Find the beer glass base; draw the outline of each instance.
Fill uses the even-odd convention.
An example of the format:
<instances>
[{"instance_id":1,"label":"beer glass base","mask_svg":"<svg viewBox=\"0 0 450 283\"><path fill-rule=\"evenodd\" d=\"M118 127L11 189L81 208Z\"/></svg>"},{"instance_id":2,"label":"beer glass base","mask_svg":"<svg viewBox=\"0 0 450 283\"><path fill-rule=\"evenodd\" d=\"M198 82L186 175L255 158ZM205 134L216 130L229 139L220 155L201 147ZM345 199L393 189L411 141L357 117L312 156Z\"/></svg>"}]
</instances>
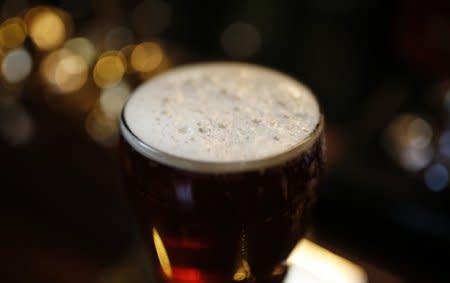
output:
<instances>
[{"instance_id":1,"label":"beer glass base","mask_svg":"<svg viewBox=\"0 0 450 283\"><path fill-rule=\"evenodd\" d=\"M158 280L162 283L282 283L286 275L287 271L287 266L281 265L277 266L271 274L263 275L243 274L238 271L234 274L233 274L231 279L229 274L202 272L197 269L187 268L175 268L174 273L172 278L163 277Z\"/></svg>"}]
</instances>

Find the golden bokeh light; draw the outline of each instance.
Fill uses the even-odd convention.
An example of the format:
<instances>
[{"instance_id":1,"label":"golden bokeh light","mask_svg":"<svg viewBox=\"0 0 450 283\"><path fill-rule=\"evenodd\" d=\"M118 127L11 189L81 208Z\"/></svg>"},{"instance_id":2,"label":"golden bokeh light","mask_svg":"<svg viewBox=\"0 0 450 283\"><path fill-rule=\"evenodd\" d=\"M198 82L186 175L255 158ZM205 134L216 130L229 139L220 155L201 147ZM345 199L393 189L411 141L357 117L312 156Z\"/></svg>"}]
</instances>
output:
<instances>
[{"instance_id":1,"label":"golden bokeh light","mask_svg":"<svg viewBox=\"0 0 450 283\"><path fill-rule=\"evenodd\" d=\"M32 59L30 55L27 50L22 48L18 48L10 51L4 57L1 64L1 69L4 79L9 83L18 83L24 80L30 73L32 69Z\"/></svg>"},{"instance_id":2,"label":"golden bokeh light","mask_svg":"<svg viewBox=\"0 0 450 283\"><path fill-rule=\"evenodd\" d=\"M64 94L70 94L78 90L84 86L88 77L88 67L86 62L83 57L67 49L61 49L51 53L42 61L40 71L41 75L55 93Z\"/></svg>"},{"instance_id":3,"label":"golden bokeh light","mask_svg":"<svg viewBox=\"0 0 450 283\"><path fill-rule=\"evenodd\" d=\"M36 7L27 12L25 19L30 37L38 48L45 51L52 50L62 45L65 39L69 36L70 26L70 17L65 13L58 9L47 7Z\"/></svg>"},{"instance_id":4,"label":"golden bokeh light","mask_svg":"<svg viewBox=\"0 0 450 283\"><path fill-rule=\"evenodd\" d=\"M93 73L94 80L97 85L102 88L111 87L115 85L120 82L123 77L125 73L127 64L125 59L121 52L111 51L104 54L100 57L96 63L94 68Z\"/></svg>"},{"instance_id":5,"label":"golden bokeh light","mask_svg":"<svg viewBox=\"0 0 450 283\"><path fill-rule=\"evenodd\" d=\"M166 55L164 55L163 59L159 66L154 70L150 72L143 72L139 73L139 75L142 80L146 80L151 78L157 74L165 71L169 69L173 66L173 64L170 58Z\"/></svg>"},{"instance_id":6,"label":"golden bokeh light","mask_svg":"<svg viewBox=\"0 0 450 283\"><path fill-rule=\"evenodd\" d=\"M96 49L94 45L89 39L82 37L76 37L78 38L73 38L69 40L64 44L64 48L65 48L71 51L76 54L80 55L85 61L88 65L92 65L95 60L97 53Z\"/></svg>"},{"instance_id":7,"label":"golden bokeh light","mask_svg":"<svg viewBox=\"0 0 450 283\"><path fill-rule=\"evenodd\" d=\"M16 48L22 45L26 37L26 30L25 25L22 19L18 18L10 18L0 25L0 46L8 49L12 48Z\"/></svg>"},{"instance_id":8,"label":"golden bokeh light","mask_svg":"<svg viewBox=\"0 0 450 283\"><path fill-rule=\"evenodd\" d=\"M161 268L165 276L169 278L173 277L172 276L172 270L170 262L168 255L161 238L158 232L154 227L152 230L154 244Z\"/></svg>"},{"instance_id":9,"label":"golden bokeh light","mask_svg":"<svg viewBox=\"0 0 450 283\"><path fill-rule=\"evenodd\" d=\"M132 67L137 71L146 73L151 72L158 68L162 61L164 56L163 51L159 45L155 43L151 42L145 42L140 44L135 47L131 54L131 58L130 59Z\"/></svg>"},{"instance_id":10,"label":"golden bokeh light","mask_svg":"<svg viewBox=\"0 0 450 283\"><path fill-rule=\"evenodd\" d=\"M43 79L48 83L52 85L56 85L56 79L55 81L56 71L56 67L59 63L62 57L69 55L69 51L65 49L60 49L62 50L57 50L50 53L42 60L40 67L40 73Z\"/></svg>"},{"instance_id":11,"label":"golden bokeh light","mask_svg":"<svg viewBox=\"0 0 450 283\"><path fill-rule=\"evenodd\" d=\"M103 89L100 95L99 102L99 106L103 113L110 119L114 119L118 120L120 116L123 106L127 99L130 94L130 87L123 81L114 87Z\"/></svg>"},{"instance_id":12,"label":"golden bokeh light","mask_svg":"<svg viewBox=\"0 0 450 283\"><path fill-rule=\"evenodd\" d=\"M110 119L101 111L99 107L95 107L87 116L85 122L85 128L89 136L96 142L101 145L108 147L114 146L117 142L118 138L118 121L115 119Z\"/></svg>"},{"instance_id":13,"label":"golden bokeh light","mask_svg":"<svg viewBox=\"0 0 450 283\"><path fill-rule=\"evenodd\" d=\"M56 66L55 75L55 82L62 92L66 93L70 93L75 91L81 88L85 83L87 79L87 66L83 58L78 55L72 54L60 59L60 63Z\"/></svg>"},{"instance_id":14,"label":"golden bokeh light","mask_svg":"<svg viewBox=\"0 0 450 283\"><path fill-rule=\"evenodd\" d=\"M367 283L368 281L367 274L363 268L338 255L334 254L326 249L304 238L294 249L287 260L287 263L291 266L284 282L287 283L305 282L316 283Z\"/></svg>"}]
</instances>

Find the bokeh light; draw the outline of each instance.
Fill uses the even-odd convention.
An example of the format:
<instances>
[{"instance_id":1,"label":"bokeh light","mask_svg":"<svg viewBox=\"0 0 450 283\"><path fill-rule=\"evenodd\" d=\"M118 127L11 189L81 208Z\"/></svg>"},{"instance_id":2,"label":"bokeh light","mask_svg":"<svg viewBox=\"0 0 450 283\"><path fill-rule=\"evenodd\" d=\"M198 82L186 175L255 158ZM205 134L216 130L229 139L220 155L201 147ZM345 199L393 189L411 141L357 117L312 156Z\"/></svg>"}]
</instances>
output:
<instances>
[{"instance_id":1,"label":"bokeh light","mask_svg":"<svg viewBox=\"0 0 450 283\"><path fill-rule=\"evenodd\" d=\"M22 45L26 37L26 30L25 25L22 19L18 18L10 18L0 25L0 46L4 48L16 48Z\"/></svg>"},{"instance_id":2,"label":"bokeh light","mask_svg":"<svg viewBox=\"0 0 450 283\"><path fill-rule=\"evenodd\" d=\"M414 114L402 114L395 118L390 124L386 132L385 137L386 142L385 147L390 154L399 162L401 166L408 170L415 171L422 169L430 163L433 157L433 151L431 142L433 135L433 130L429 123L419 116Z\"/></svg>"},{"instance_id":3,"label":"bokeh light","mask_svg":"<svg viewBox=\"0 0 450 283\"><path fill-rule=\"evenodd\" d=\"M65 42L64 47L72 52L81 56L89 66L93 64L97 55L97 53L96 49L94 45L89 39L82 37L76 37L78 38L73 38Z\"/></svg>"},{"instance_id":4,"label":"bokeh light","mask_svg":"<svg viewBox=\"0 0 450 283\"><path fill-rule=\"evenodd\" d=\"M439 192L443 190L447 187L448 183L448 171L446 167L441 164L436 163L438 164L434 164L425 170L424 179L425 183L430 190L435 192Z\"/></svg>"},{"instance_id":5,"label":"bokeh light","mask_svg":"<svg viewBox=\"0 0 450 283\"><path fill-rule=\"evenodd\" d=\"M423 148L429 145L431 141L433 132L431 126L424 119L420 118L415 118L407 125L407 136L408 140L410 146L418 148Z\"/></svg>"},{"instance_id":6,"label":"bokeh light","mask_svg":"<svg viewBox=\"0 0 450 283\"><path fill-rule=\"evenodd\" d=\"M227 27L222 34L221 39L221 43L224 50L230 57L238 59L245 59L250 57L260 50L262 41L260 32L256 28L256 27L247 23L237 22Z\"/></svg>"},{"instance_id":7,"label":"bokeh light","mask_svg":"<svg viewBox=\"0 0 450 283\"><path fill-rule=\"evenodd\" d=\"M62 92L66 93L70 93L79 89L83 86L87 79L87 67L86 63L82 57L78 55L74 54L70 54L60 59L62 60L57 64L55 72L55 82Z\"/></svg>"},{"instance_id":8,"label":"bokeh light","mask_svg":"<svg viewBox=\"0 0 450 283\"><path fill-rule=\"evenodd\" d=\"M99 107L95 107L87 116L85 122L85 127L88 134L94 141L101 145L108 147L112 147L117 143L118 135L118 121L115 119L109 119L103 112Z\"/></svg>"},{"instance_id":9,"label":"bokeh light","mask_svg":"<svg viewBox=\"0 0 450 283\"><path fill-rule=\"evenodd\" d=\"M28 12L25 17L28 30L30 37L38 48L45 51L54 49L62 45L65 39L69 37L71 20L70 16L58 9L47 7L35 7Z\"/></svg>"},{"instance_id":10,"label":"bokeh light","mask_svg":"<svg viewBox=\"0 0 450 283\"><path fill-rule=\"evenodd\" d=\"M144 81L153 77L157 74L161 73L168 70L169 69L173 66L173 64L170 58L166 55L164 55L161 63L158 67L158 68L151 72L143 72L139 73L139 77Z\"/></svg>"},{"instance_id":11,"label":"bokeh light","mask_svg":"<svg viewBox=\"0 0 450 283\"><path fill-rule=\"evenodd\" d=\"M119 82L120 82L124 75L127 67L126 61L124 57L121 52L112 51L104 54L100 57L96 63L94 68L93 73L94 80L97 85L102 88L109 87L113 86Z\"/></svg>"},{"instance_id":12,"label":"bokeh light","mask_svg":"<svg viewBox=\"0 0 450 283\"><path fill-rule=\"evenodd\" d=\"M22 48L14 49L7 53L3 59L1 66L2 73L5 80L10 83L17 83L23 81L30 73L32 69L32 59L27 50Z\"/></svg>"},{"instance_id":13,"label":"bokeh light","mask_svg":"<svg viewBox=\"0 0 450 283\"><path fill-rule=\"evenodd\" d=\"M429 145L431 141L433 133L431 126L424 119L417 115L411 114L403 114L395 118L391 123L388 130L395 142L398 146L403 147L423 148Z\"/></svg>"},{"instance_id":14,"label":"bokeh light","mask_svg":"<svg viewBox=\"0 0 450 283\"><path fill-rule=\"evenodd\" d=\"M118 139L119 129L119 119L123 106L131 92L129 85L124 81L121 82L111 87L102 89L100 95L96 104L87 117L85 124L86 130L90 137L98 143L107 147L115 145Z\"/></svg>"},{"instance_id":15,"label":"bokeh light","mask_svg":"<svg viewBox=\"0 0 450 283\"><path fill-rule=\"evenodd\" d=\"M26 143L30 142L33 136L34 132L34 124L33 120L31 116L28 112L22 105L17 102L13 101L7 102L0 102L0 137L10 145L15 146L25 145Z\"/></svg>"},{"instance_id":16,"label":"bokeh light","mask_svg":"<svg viewBox=\"0 0 450 283\"><path fill-rule=\"evenodd\" d=\"M110 88L103 89L100 95L99 102L99 106L101 110L108 119L114 120L118 120L120 116L123 106L127 99L130 94L130 87L126 83L122 81L122 82L115 86Z\"/></svg>"},{"instance_id":17,"label":"bokeh light","mask_svg":"<svg viewBox=\"0 0 450 283\"><path fill-rule=\"evenodd\" d=\"M44 58L41 64L40 73L53 92L60 94L70 94L82 88L86 82L88 77L88 67L86 62L83 57L67 49L62 49L54 51Z\"/></svg>"},{"instance_id":18,"label":"bokeh light","mask_svg":"<svg viewBox=\"0 0 450 283\"><path fill-rule=\"evenodd\" d=\"M135 47L131 54L130 62L132 67L137 71L146 73L153 71L158 68L162 61L164 56L163 51L159 45L155 43L151 42L145 42L140 44Z\"/></svg>"}]
</instances>

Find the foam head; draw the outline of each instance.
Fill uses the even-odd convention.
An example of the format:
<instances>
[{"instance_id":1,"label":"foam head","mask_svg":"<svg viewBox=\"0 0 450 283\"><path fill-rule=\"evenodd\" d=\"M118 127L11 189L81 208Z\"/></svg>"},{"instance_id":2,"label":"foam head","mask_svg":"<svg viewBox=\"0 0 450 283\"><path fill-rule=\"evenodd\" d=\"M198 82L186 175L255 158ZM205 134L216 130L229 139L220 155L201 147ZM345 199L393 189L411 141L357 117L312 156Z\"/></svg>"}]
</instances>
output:
<instances>
[{"instance_id":1,"label":"foam head","mask_svg":"<svg viewBox=\"0 0 450 283\"><path fill-rule=\"evenodd\" d=\"M148 146L158 151L189 160L221 163L254 161L267 158L281 154L300 145L314 132L320 121L320 110L317 102L311 91L299 82L281 73L259 66L234 63L209 63L183 66L158 76L140 86L130 98L124 109L124 121L133 135Z\"/></svg>"}]
</instances>

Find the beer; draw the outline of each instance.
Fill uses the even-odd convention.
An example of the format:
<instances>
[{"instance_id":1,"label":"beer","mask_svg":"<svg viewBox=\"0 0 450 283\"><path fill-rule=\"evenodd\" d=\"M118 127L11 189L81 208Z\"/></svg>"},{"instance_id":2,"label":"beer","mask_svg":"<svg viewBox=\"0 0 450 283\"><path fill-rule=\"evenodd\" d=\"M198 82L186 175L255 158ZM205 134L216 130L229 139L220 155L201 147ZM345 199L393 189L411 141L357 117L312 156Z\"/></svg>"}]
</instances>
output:
<instances>
[{"instance_id":1,"label":"beer","mask_svg":"<svg viewBox=\"0 0 450 283\"><path fill-rule=\"evenodd\" d=\"M206 283L235 282L279 282L286 270L282 263L305 230L305 216L314 197L314 191L323 166L323 123L318 104L310 91L300 83L285 75L259 66L233 63L211 63L185 66L158 76L137 89L124 108L121 123L121 153L125 191L131 203L161 282L202 282Z\"/></svg>"}]
</instances>

